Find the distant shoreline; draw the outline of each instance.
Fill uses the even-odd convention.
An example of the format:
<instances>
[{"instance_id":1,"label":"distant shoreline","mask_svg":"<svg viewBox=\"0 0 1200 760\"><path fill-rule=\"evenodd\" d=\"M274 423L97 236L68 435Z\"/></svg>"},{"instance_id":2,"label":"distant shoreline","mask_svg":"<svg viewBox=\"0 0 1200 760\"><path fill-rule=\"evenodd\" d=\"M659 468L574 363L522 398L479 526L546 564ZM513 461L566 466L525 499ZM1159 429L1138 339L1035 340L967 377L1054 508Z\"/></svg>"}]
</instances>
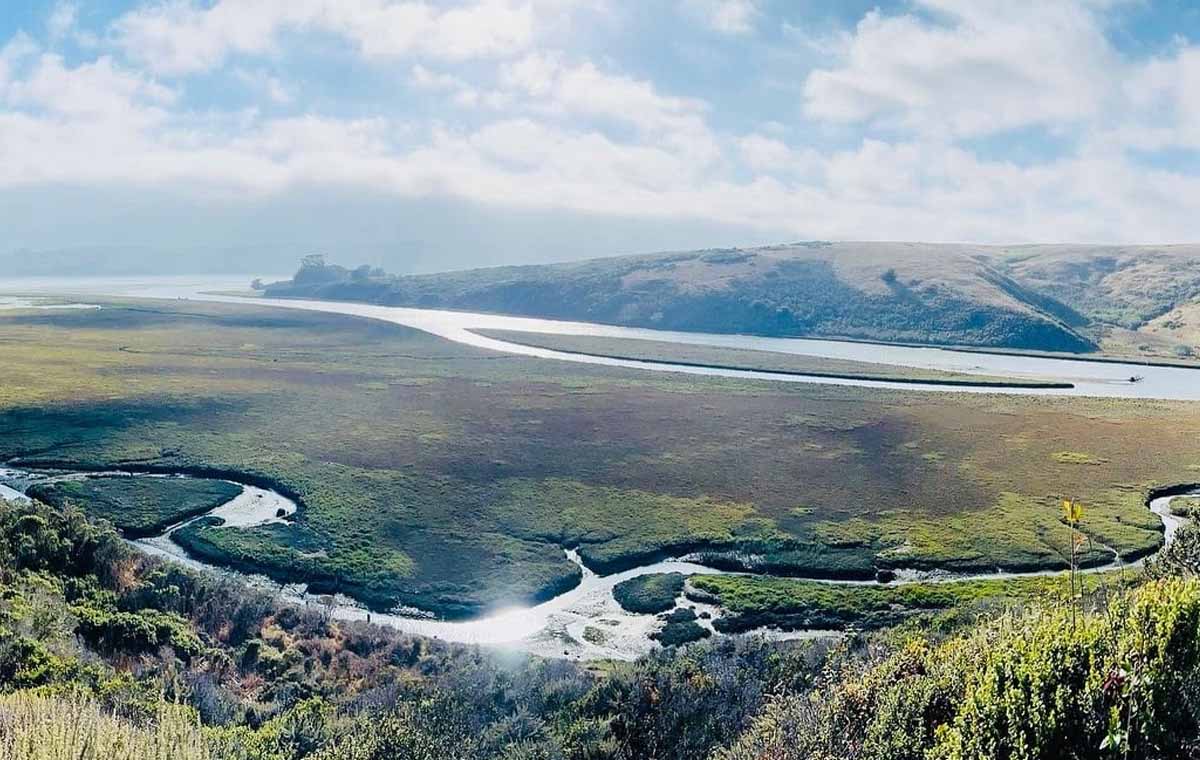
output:
<instances>
[{"instance_id":1,"label":"distant shoreline","mask_svg":"<svg viewBox=\"0 0 1200 760\"><path fill-rule=\"evenodd\" d=\"M526 347L546 350L564 354L633 362L668 367L675 366L714 370L751 372L790 377L805 377L887 383L903 385L924 385L1008 389L1072 389L1076 387L1072 382L1034 381L1022 382L1014 381L954 379L940 378L916 379L865 374L775 369L765 369L742 365L680 360L656 360L637 356L547 347L510 338L495 338L477 330L467 330L475 335Z\"/></svg>"},{"instance_id":2,"label":"distant shoreline","mask_svg":"<svg viewBox=\"0 0 1200 760\"><path fill-rule=\"evenodd\" d=\"M643 330L737 337L840 342L890 347L936 349L968 354L980 354L1080 361L1107 364L1122 364L1200 370L1200 361L1191 363L1166 359L1127 357L1078 353L940 343L927 343L908 341L887 341L836 335L814 334L782 334L708 331L673 328L669 331L643 325L606 322L588 322L577 319L479 308L475 309L445 308L396 304L363 299L327 298L314 295L289 295L262 291L265 297L290 300L314 300L332 302L356 303L395 308L408 308L464 314L476 314L606 326ZM628 357L609 356L576 352L601 358L624 359ZM742 367L717 367L713 369L747 369ZM841 379L871 379L850 376ZM798 373L806 376L813 373ZM1053 387L1075 387L1058 385Z\"/></svg>"}]
</instances>

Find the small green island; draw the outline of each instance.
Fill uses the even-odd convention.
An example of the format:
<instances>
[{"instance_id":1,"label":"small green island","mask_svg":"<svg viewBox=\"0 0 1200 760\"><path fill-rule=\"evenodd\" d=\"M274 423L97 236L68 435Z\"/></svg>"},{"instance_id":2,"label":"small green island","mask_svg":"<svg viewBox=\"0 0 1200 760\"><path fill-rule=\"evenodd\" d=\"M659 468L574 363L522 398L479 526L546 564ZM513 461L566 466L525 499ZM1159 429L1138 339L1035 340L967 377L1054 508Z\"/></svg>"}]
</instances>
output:
<instances>
[{"instance_id":1,"label":"small green island","mask_svg":"<svg viewBox=\"0 0 1200 760\"><path fill-rule=\"evenodd\" d=\"M242 492L242 486L228 481L177 477L117 476L97 476L35 485L28 490L30 496L57 507L72 504L86 508L89 513L109 521L128 537L137 538L160 534L179 521L205 513L230 501Z\"/></svg>"}]
</instances>

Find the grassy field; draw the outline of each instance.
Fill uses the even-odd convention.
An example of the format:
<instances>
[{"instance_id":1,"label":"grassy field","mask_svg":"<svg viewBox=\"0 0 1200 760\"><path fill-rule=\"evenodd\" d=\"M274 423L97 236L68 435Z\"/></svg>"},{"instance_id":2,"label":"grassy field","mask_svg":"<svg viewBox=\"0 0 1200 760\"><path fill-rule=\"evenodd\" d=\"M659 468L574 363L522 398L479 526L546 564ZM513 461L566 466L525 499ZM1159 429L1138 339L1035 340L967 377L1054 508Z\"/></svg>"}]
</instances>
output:
<instances>
[{"instance_id":1,"label":"grassy field","mask_svg":"<svg viewBox=\"0 0 1200 760\"><path fill-rule=\"evenodd\" d=\"M6 312L0 316L0 459L232 473L280 488L302 504L294 523L249 529L197 526L191 537L212 556L287 578L303 577L384 607L401 601L452 616L474 614L493 606L544 598L574 584L579 573L561 549L576 545L588 566L607 572L675 552L705 551L713 563L785 573L872 577L878 568L901 566L970 570L1061 568L1068 535L1057 502L1066 495L1084 500L1092 563L1109 559L1103 543L1132 559L1161 544L1161 525L1143 504L1151 486L1200 479L1200 406L1182 403L938 394L678 376L544 361L485 352L383 322L260 307L131 301L88 312Z\"/></svg>"},{"instance_id":2,"label":"grassy field","mask_svg":"<svg viewBox=\"0 0 1200 760\"><path fill-rule=\"evenodd\" d=\"M692 576L688 596L697 601L720 604L728 613L714 622L719 631L736 632L772 625L786 629L872 629L893 626L915 615L976 607L982 604L1026 603L1036 598L1069 599L1071 595L1069 575L1065 573L1054 576L1037 576L1008 580L982 580L940 583L915 583L884 586L845 586L793 579L758 576ZM1137 575L1131 570L1126 577L1115 571L1079 576L1083 594L1114 593L1125 586L1123 578L1134 579Z\"/></svg>"},{"instance_id":3,"label":"grassy field","mask_svg":"<svg viewBox=\"0 0 1200 760\"><path fill-rule=\"evenodd\" d=\"M229 501L241 493L242 488L232 483L216 480L200 480L177 478L106 477L35 485L29 495L58 508L67 504L86 505L90 513L108 520L128 537L143 537L158 534L185 518L204 513Z\"/></svg>"},{"instance_id":4,"label":"grassy field","mask_svg":"<svg viewBox=\"0 0 1200 760\"><path fill-rule=\"evenodd\" d=\"M645 361L668 362L699 366L753 370L837 378L867 379L888 382L920 381L943 385L957 385L1011 387L1039 387L1064 384L916 368L860 361L807 356L777 352L683 344L660 341L592 336L559 335L505 330L482 329L474 331L485 336L514 343L570 353Z\"/></svg>"}]
</instances>

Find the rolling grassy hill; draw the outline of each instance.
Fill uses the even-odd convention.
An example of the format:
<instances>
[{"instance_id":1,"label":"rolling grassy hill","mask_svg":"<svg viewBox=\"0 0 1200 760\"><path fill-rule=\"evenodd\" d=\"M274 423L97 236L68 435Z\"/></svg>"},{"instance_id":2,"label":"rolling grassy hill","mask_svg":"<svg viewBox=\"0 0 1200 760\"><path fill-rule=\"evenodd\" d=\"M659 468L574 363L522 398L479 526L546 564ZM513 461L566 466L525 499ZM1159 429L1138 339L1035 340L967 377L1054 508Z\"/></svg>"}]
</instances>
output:
<instances>
[{"instance_id":1,"label":"rolling grassy hill","mask_svg":"<svg viewBox=\"0 0 1200 760\"><path fill-rule=\"evenodd\" d=\"M810 242L751 249L727 249L609 258L566 264L485 269L400 278L364 267L351 271L311 256L292 281L270 284L265 291L274 297L311 297L408 306L483 311L667 329L791 336L803 335L1060 352L1095 352L1186 359L1200 347L1200 246L983 246L955 244Z\"/></svg>"}]
</instances>

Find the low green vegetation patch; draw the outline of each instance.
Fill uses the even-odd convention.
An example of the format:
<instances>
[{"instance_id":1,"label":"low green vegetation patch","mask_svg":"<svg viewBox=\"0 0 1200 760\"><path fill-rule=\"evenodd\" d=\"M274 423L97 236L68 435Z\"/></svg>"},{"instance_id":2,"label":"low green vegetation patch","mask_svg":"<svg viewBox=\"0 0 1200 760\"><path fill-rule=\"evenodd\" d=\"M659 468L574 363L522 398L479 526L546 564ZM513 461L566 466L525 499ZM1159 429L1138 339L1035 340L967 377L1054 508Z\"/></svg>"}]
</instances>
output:
<instances>
[{"instance_id":1,"label":"low green vegetation patch","mask_svg":"<svg viewBox=\"0 0 1200 760\"><path fill-rule=\"evenodd\" d=\"M699 646L682 653L668 647L639 662L584 666L417 638L384 627L334 620L318 608L292 605L226 576L200 573L139 553L124 542L109 524L90 520L80 508L57 509L38 502L0 503L0 760L499 760L565 758L600 760L707 760L716 747L729 745L748 724L768 695L804 678L810 664L801 655L756 639ZM709 679L705 673L737 673L737 678Z\"/></svg>"},{"instance_id":2,"label":"low green vegetation patch","mask_svg":"<svg viewBox=\"0 0 1200 760\"><path fill-rule=\"evenodd\" d=\"M949 629L908 625L898 630L807 642L771 642L762 637L727 637L682 648L677 645L706 633L689 608L663 615L662 648L635 662L609 662L586 667L407 636L381 626L336 620L317 607L294 606L226 577L200 573L136 552L106 523L89 520L81 509L0 502L0 758L16 760L135 758L139 760L544 760L549 757L600 760L946 760L1119 757L1134 760L1192 757L1200 731L1200 544L1194 523L1147 567L1147 576L1130 570L1131 590L1092 576L1080 597L1055 590Z\"/></svg>"},{"instance_id":3,"label":"low green vegetation patch","mask_svg":"<svg viewBox=\"0 0 1200 760\"><path fill-rule=\"evenodd\" d=\"M685 577L679 573L642 575L619 583L613 588L613 596L623 609L631 613L654 614L673 609L685 586Z\"/></svg>"},{"instance_id":4,"label":"low green vegetation patch","mask_svg":"<svg viewBox=\"0 0 1200 760\"><path fill-rule=\"evenodd\" d=\"M1091 455L1085 452L1073 451L1061 451L1054 452L1051 456L1054 461L1063 464L1088 465L1100 465L1105 464L1108 460Z\"/></svg>"},{"instance_id":5,"label":"low green vegetation patch","mask_svg":"<svg viewBox=\"0 0 1200 760\"><path fill-rule=\"evenodd\" d=\"M727 632L738 632L766 626L787 629L875 629L895 625L917 614L937 612L1008 600L1026 600L1036 597L1064 598L1070 596L1070 578L1065 575L1012 579L995 579L949 582L910 583L891 585L844 585L762 576L692 576L689 581L689 596L697 601L720 604L728 613L714 622L716 629ZM1121 577L1115 574L1082 575L1085 590L1121 585Z\"/></svg>"},{"instance_id":6,"label":"low green vegetation patch","mask_svg":"<svg viewBox=\"0 0 1200 760\"><path fill-rule=\"evenodd\" d=\"M70 503L83 506L89 514L106 519L130 537L141 537L159 534L184 519L207 512L230 501L243 491L241 486L227 481L170 477L125 477L107 476L37 484L30 489L29 495L57 507Z\"/></svg>"},{"instance_id":7,"label":"low green vegetation patch","mask_svg":"<svg viewBox=\"0 0 1200 760\"><path fill-rule=\"evenodd\" d=\"M710 636L712 632L698 623L696 614L693 610L686 608L679 608L663 616L664 624L663 628L650 636L664 647L679 646L701 640Z\"/></svg>"},{"instance_id":8,"label":"low green vegetation patch","mask_svg":"<svg viewBox=\"0 0 1200 760\"><path fill-rule=\"evenodd\" d=\"M1173 499L1170 503L1170 512L1176 516L1194 519L1200 518L1200 497L1180 497Z\"/></svg>"}]
</instances>

